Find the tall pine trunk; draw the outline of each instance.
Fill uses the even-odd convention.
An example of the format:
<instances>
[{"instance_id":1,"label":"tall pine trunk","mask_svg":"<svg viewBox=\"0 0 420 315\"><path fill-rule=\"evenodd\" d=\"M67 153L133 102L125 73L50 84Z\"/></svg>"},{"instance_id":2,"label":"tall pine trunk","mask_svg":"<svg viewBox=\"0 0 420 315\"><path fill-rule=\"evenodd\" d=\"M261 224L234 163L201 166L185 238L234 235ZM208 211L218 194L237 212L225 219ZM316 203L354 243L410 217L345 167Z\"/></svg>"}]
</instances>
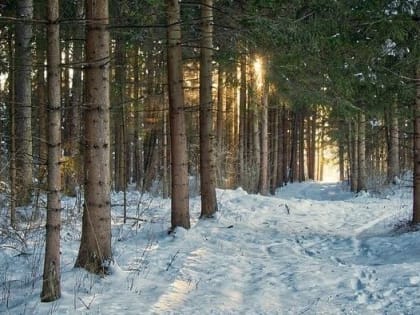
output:
<instances>
[{"instance_id":1,"label":"tall pine trunk","mask_svg":"<svg viewBox=\"0 0 420 315\"><path fill-rule=\"evenodd\" d=\"M183 80L182 61L181 32L180 7L178 0L166 0L167 23L168 27L167 32L167 56L169 105L171 144L171 223L172 230L178 226L190 229L189 202L188 167L187 143L184 104Z\"/></svg>"},{"instance_id":2,"label":"tall pine trunk","mask_svg":"<svg viewBox=\"0 0 420 315\"><path fill-rule=\"evenodd\" d=\"M293 114L293 119L291 131L292 133L291 138L290 157L289 178L288 180L293 183L293 182L297 181L298 175L297 165L298 163L298 141L299 119L299 114L295 112Z\"/></svg>"},{"instance_id":3,"label":"tall pine trunk","mask_svg":"<svg viewBox=\"0 0 420 315\"><path fill-rule=\"evenodd\" d=\"M248 130L247 125L246 115L247 111L247 58L245 53L240 58L240 79L239 112L239 146L238 150L239 158L238 156L239 168L239 177L238 181L239 185L243 186L245 181L246 175L245 176L247 165L247 134Z\"/></svg>"},{"instance_id":4,"label":"tall pine trunk","mask_svg":"<svg viewBox=\"0 0 420 315\"><path fill-rule=\"evenodd\" d=\"M117 34L115 41L115 78L113 91L114 107L113 105L114 133L115 140L114 147L114 154L115 158L114 163L114 189L118 192L126 190L127 181L126 180L126 160L127 158L126 151L125 102L125 43L121 35Z\"/></svg>"},{"instance_id":5,"label":"tall pine trunk","mask_svg":"<svg viewBox=\"0 0 420 315\"><path fill-rule=\"evenodd\" d=\"M414 106L414 177L413 200L413 216L412 223L416 224L420 223L420 63L418 63L416 70L416 100Z\"/></svg>"},{"instance_id":6,"label":"tall pine trunk","mask_svg":"<svg viewBox=\"0 0 420 315\"><path fill-rule=\"evenodd\" d=\"M111 181L110 176L110 109L109 86L109 45L110 41L108 27L109 17L107 0L87 0L86 5L87 30L86 37L86 61L87 65L86 72L86 101L84 117L85 133L84 145L85 177L85 201L82 222L82 233L79 251L75 266L84 268L91 272L102 274L106 274L112 258L111 245L111 213L110 190Z\"/></svg>"},{"instance_id":7,"label":"tall pine trunk","mask_svg":"<svg viewBox=\"0 0 420 315\"><path fill-rule=\"evenodd\" d=\"M15 94L16 112L15 116L16 120L15 128L16 140L16 201L17 205L26 205L31 201L33 172L32 169L32 128L31 119L32 115L31 94L32 56L31 49L32 33L33 4L32 0L17 0L17 15L19 19L16 24L15 61Z\"/></svg>"},{"instance_id":8,"label":"tall pine trunk","mask_svg":"<svg viewBox=\"0 0 420 315\"><path fill-rule=\"evenodd\" d=\"M366 118L364 113L359 113L358 134L358 175L357 192L367 189L367 175L366 152Z\"/></svg>"},{"instance_id":9,"label":"tall pine trunk","mask_svg":"<svg viewBox=\"0 0 420 315\"><path fill-rule=\"evenodd\" d=\"M213 108L212 93L212 84L213 38L213 0L203 0L201 3L201 44L200 67L200 134L200 176L201 198L201 217L212 217L217 210L217 203L215 187L216 171L214 156L212 122L212 112Z\"/></svg>"},{"instance_id":10,"label":"tall pine trunk","mask_svg":"<svg viewBox=\"0 0 420 315\"><path fill-rule=\"evenodd\" d=\"M78 187L81 183L82 179L82 167L80 142L81 132L80 111L82 106L83 96L82 71L80 65L83 61L83 43L84 33L82 30L82 26L77 26L77 29L72 31L74 35L73 44L72 62L77 65L73 68L71 93L68 128L67 133L68 137L66 145L67 145L67 154L68 154L73 167L72 172L66 172L64 175L64 179L65 193L71 196L76 196L78 191ZM77 19L83 19L84 13L84 0L77 0L75 4L76 8L76 15Z\"/></svg>"},{"instance_id":11,"label":"tall pine trunk","mask_svg":"<svg viewBox=\"0 0 420 315\"><path fill-rule=\"evenodd\" d=\"M266 78L263 78L263 83L261 99L261 137L260 135L261 150L259 180L259 193L262 195L269 195L268 170L268 102L269 86ZM267 62L262 62L262 69L266 70L267 66Z\"/></svg>"},{"instance_id":12,"label":"tall pine trunk","mask_svg":"<svg viewBox=\"0 0 420 315\"><path fill-rule=\"evenodd\" d=\"M217 100L216 128L216 133L217 153L216 151L217 175L218 185L222 185L224 188L224 180L226 175L225 171L224 162L225 157L224 132L225 121L224 117L224 113L225 87L225 74L223 66L219 63L218 72Z\"/></svg>"},{"instance_id":13,"label":"tall pine trunk","mask_svg":"<svg viewBox=\"0 0 420 315\"><path fill-rule=\"evenodd\" d=\"M61 151L61 98L60 61L59 26L58 22L59 16L59 4L58 0L48 0L48 20L47 37L48 45L47 52L48 86L48 175L47 183L48 187L47 206L46 240L44 264L43 281L41 296L41 301L48 302L56 300L61 296L60 277L60 236L61 214L61 173L60 169Z\"/></svg>"},{"instance_id":14,"label":"tall pine trunk","mask_svg":"<svg viewBox=\"0 0 420 315\"><path fill-rule=\"evenodd\" d=\"M388 161L388 170L387 168L388 174L388 183L395 183L395 180L399 177L400 173L399 158L400 155L399 150L399 130L398 117L397 104L395 100L391 105L389 127L390 125L389 136Z\"/></svg>"},{"instance_id":15,"label":"tall pine trunk","mask_svg":"<svg viewBox=\"0 0 420 315\"><path fill-rule=\"evenodd\" d=\"M354 121L350 120L349 125L349 143L350 171L350 183L351 191L355 192L357 191L358 179L358 143L358 123L356 118Z\"/></svg>"},{"instance_id":16,"label":"tall pine trunk","mask_svg":"<svg viewBox=\"0 0 420 315\"><path fill-rule=\"evenodd\" d=\"M305 153L304 155L305 149L305 113L303 109L299 114L299 136L298 161L299 159L298 166L298 181L302 183L305 179L305 157L304 159Z\"/></svg>"},{"instance_id":17,"label":"tall pine trunk","mask_svg":"<svg viewBox=\"0 0 420 315\"><path fill-rule=\"evenodd\" d=\"M16 125L16 118L15 116L16 112L15 95L14 91L15 85L14 83L15 79L14 65L13 46L13 38L10 34L8 40L9 62L9 67L8 84L9 90L8 97L10 106L9 107L9 131L10 129L9 154L10 165L9 167L10 189L10 225L15 228L16 225L16 168Z\"/></svg>"}]
</instances>

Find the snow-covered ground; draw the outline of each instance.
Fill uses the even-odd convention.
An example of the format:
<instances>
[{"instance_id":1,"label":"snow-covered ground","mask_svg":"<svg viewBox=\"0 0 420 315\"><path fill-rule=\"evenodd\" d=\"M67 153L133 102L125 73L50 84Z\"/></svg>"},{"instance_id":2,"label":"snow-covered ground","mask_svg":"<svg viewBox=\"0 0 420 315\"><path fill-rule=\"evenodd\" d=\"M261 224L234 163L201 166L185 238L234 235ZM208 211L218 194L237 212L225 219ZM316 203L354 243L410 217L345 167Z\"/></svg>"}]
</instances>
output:
<instances>
[{"instance_id":1,"label":"snow-covered ground","mask_svg":"<svg viewBox=\"0 0 420 315\"><path fill-rule=\"evenodd\" d=\"M169 201L133 192L128 193L128 223L122 224L122 195L113 195L113 248L115 261L112 275L101 278L72 267L77 255L81 230L80 218L71 214L75 200L66 198L62 236L62 299L53 303L40 303L44 229L35 227L26 232L6 232L4 227L0 238L0 313L7 314L338 314L420 314L420 232L402 229L411 214L411 191L402 188L376 195L364 194L355 197L340 184L308 183L287 185L271 197L248 194L242 190L218 190L219 212L214 219L199 221L199 197L191 200L192 228L188 231L178 228L175 234L167 235L170 219ZM6 210L1 209L3 219Z\"/></svg>"}]
</instances>

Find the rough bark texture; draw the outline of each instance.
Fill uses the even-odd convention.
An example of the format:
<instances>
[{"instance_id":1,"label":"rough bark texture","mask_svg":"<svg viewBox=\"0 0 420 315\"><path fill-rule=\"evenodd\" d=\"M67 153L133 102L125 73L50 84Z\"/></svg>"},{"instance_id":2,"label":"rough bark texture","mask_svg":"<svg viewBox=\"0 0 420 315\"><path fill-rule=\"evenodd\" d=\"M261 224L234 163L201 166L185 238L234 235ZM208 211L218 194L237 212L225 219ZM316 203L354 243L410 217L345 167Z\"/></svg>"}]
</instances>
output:
<instances>
[{"instance_id":1,"label":"rough bark texture","mask_svg":"<svg viewBox=\"0 0 420 315\"><path fill-rule=\"evenodd\" d=\"M183 83L182 60L180 13L180 8L178 0L166 0L167 20L168 27L167 31L168 47L167 55L168 69L168 81L169 103L170 123L171 145L171 197L171 221L172 229L179 227L190 228L189 204L188 169L187 144L184 105Z\"/></svg>"},{"instance_id":2,"label":"rough bark texture","mask_svg":"<svg viewBox=\"0 0 420 315\"><path fill-rule=\"evenodd\" d=\"M21 20L16 22L15 57L15 80L16 126L16 199L17 205L26 205L31 201L33 172L32 169L32 130L31 118L32 114L31 107L31 82L32 60L31 46L32 38L32 24L28 22L33 18L33 4L32 0L19 0L17 3L17 15Z\"/></svg>"},{"instance_id":3,"label":"rough bark texture","mask_svg":"<svg viewBox=\"0 0 420 315\"><path fill-rule=\"evenodd\" d=\"M115 41L115 64L116 68L115 73L115 81L112 95L114 100L113 104L114 132L114 153L115 157L114 164L114 188L116 192L125 191L127 183L126 178L126 161L127 157L126 153L125 110L125 57L125 43L121 35L117 35Z\"/></svg>"},{"instance_id":4,"label":"rough bark texture","mask_svg":"<svg viewBox=\"0 0 420 315\"><path fill-rule=\"evenodd\" d=\"M413 223L416 224L420 223L420 63L418 63L416 71L416 99L414 113L414 178L413 201Z\"/></svg>"},{"instance_id":5,"label":"rough bark texture","mask_svg":"<svg viewBox=\"0 0 420 315\"><path fill-rule=\"evenodd\" d=\"M264 79L261 101L261 151L259 179L259 193L262 195L269 195L268 174L268 97L269 89L268 82ZM266 62L262 62L262 69L266 70L267 66Z\"/></svg>"},{"instance_id":6,"label":"rough bark texture","mask_svg":"<svg viewBox=\"0 0 420 315\"><path fill-rule=\"evenodd\" d=\"M358 128L359 126L358 135L358 178L357 191L367 190L367 178L366 155L366 119L364 113L359 113L359 121Z\"/></svg>"},{"instance_id":7,"label":"rough bark texture","mask_svg":"<svg viewBox=\"0 0 420 315\"><path fill-rule=\"evenodd\" d=\"M71 172L66 172L64 177L65 193L71 196L76 196L83 177L82 172L81 150L80 146L81 130L81 118L80 111L83 97L82 74L81 67L73 67L72 81L69 120L67 133L68 137L66 145L68 149L64 151L70 158L72 168ZM83 41L75 41L72 57L72 63L79 64L83 62ZM83 19L84 13L84 0L77 0L76 9L77 19ZM82 32L82 26L77 26L77 30L73 31L74 39L80 39L84 38L84 32Z\"/></svg>"},{"instance_id":8,"label":"rough bark texture","mask_svg":"<svg viewBox=\"0 0 420 315\"><path fill-rule=\"evenodd\" d=\"M269 118L271 127L269 132L271 136L270 139L270 143L271 148L270 152L271 156L271 166L270 173L271 175L269 179L270 181L270 194L274 194L277 187L278 179L278 175L279 161L278 157L279 149L279 139L278 134L279 134L278 130L279 126L279 116L280 108L273 108L270 112Z\"/></svg>"},{"instance_id":9,"label":"rough bark texture","mask_svg":"<svg viewBox=\"0 0 420 315\"><path fill-rule=\"evenodd\" d=\"M239 108L239 185L243 186L246 178L247 156L247 123L246 119L247 101L247 59L245 54L243 54L240 59L240 85Z\"/></svg>"},{"instance_id":10,"label":"rough bark texture","mask_svg":"<svg viewBox=\"0 0 420 315\"><path fill-rule=\"evenodd\" d=\"M274 135L278 140L278 158L277 177L276 188L279 187L283 186L284 182L284 178L285 174L284 173L285 169L284 165L286 156L284 145L286 141L285 125L284 124L283 118L285 110L283 104L282 107L278 109L278 123L277 130L278 130Z\"/></svg>"},{"instance_id":11,"label":"rough bark texture","mask_svg":"<svg viewBox=\"0 0 420 315\"><path fill-rule=\"evenodd\" d=\"M84 268L91 272L102 274L108 273L108 265L112 259L111 246L111 215L110 192L110 125L109 118L110 114L109 85L109 33L107 29L108 21L108 0L87 0L86 5L87 33L86 42L86 60L87 64L86 77L86 110L84 114L85 134L84 144L85 148L85 201L83 215L81 243L75 266Z\"/></svg>"},{"instance_id":12,"label":"rough bark texture","mask_svg":"<svg viewBox=\"0 0 420 315\"><path fill-rule=\"evenodd\" d=\"M298 159L297 155L298 151L297 152L298 146L298 133L299 125L298 120L299 118L297 113L293 113L293 126L291 132L292 133L291 137L290 157L289 178L288 180L293 183L293 182L297 181L298 170L297 169Z\"/></svg>"},{"instance_id":13,"label":"rough bark texture","mask_svg":"<svg viewBox=\"0 0 420 315\"><path fill-rule=\"evenodd\" d=\"M217 210L217 203L215 186L216 176L216 170L214 156L212 122L212 112L213 108L212 93L212 76L213 46L213 0L203 0L201 3L201 43L200 66L200 158L200 176L201 198L201 217L212 217Z\"/></svg>"},{"instance_id":14,"label":"rough bark texture","mask_svg":"<svg viewBox=\"0 0 420 315\"><path fill-rule=\"evenodd\" d=\"M399 150L399 131L398 116L397 105L394 101L391 106L390 125L390 130L389 134L390 138L389 140L388 159L388 183L395 183L395 180L399 177L400 173L399 158L400 155Z\"/></svg>"},{"instance_id":15,"label":"rough bark texture","mask_svg":"<svg viewBox=\"0 0 420 315\"><path fill-rule=\"evenodd\" d=\"M353 125L353 121L349 121L349 138L350 156L351 160L350 165L350 177L351 181L350 184L351 188L351 191L355 192L357 191L358 175L358 144L357 146L358 140L358 125L357 120L355 120Z\"/></svg>"},{"instance_id":16,"label":"rough bark texture","mask_svg":"<svg viewBox=\"0 0 420 315\"><path fill-rule=\"evenodd\" d=\"M223 135L224 131L225 122L224 115L225 106L224 102L225 96L225 74L222 65L219 65L218 72L217 102L216 130L217 153L216 151L217 159L216 158L217 167L217 175L218 185L224 187L225 170L224 165L225 152L224 139Z\"/></svg>"},{"instance_id":17,"label":"rough bark texture","mask_svg":"<svg viewBox=\"0 0 420 315\"><path fill-rule=\"evenodd\" d=\"M60 84L60 59L59 26L58 22L59 16L59 5L58 0L48 0L48 24L47 33L48 47L47 51L48 73L48 164L47 162L48 172L47 182L48 186L47 207L46 242L43 278L43 282L41 296L41 301L48 302L56 300L61 296L60 279L60 251L61 199L61 174L60 170L61 148L61 127Z\"/></svg>"},{"instance_id":18,"label":"rough bark texture","mask_svg":"<svg viewBox=\"0 0 420 315\"><path fill-rule=\"evenodd\" d=\"M16 129L15 127L16 123L15 112L15 96L14 89L15 85L14 82L15 78L14 71L13 44L13 40L11 34L8 41L9 60L10 64L9 69L8 83L9 87L9 94L8 96L10 104L9 110L10 124L9 131L10 129L9 155L10 165L9 169L10 185L10 223L12 227L15 227L17 222L16 221L16 137L15 133Z\"/></svg>"},{"instance_id":19,"label":"rough bark texture","mask_svg":"<svg viewBox=\"0 0 420 315\"><path fill-rule=\"evenodd\" d=\"M134 129L135 163L134 161L136 188L141 191L143 190L144 168L144 131L142 127L144 124L144 110L142 102L140 100L140 78L140 60L139 56L140 54L139 47L136 46L135 49L134 67L133 71L134 77L134 93L133 93L135 102L134 121L135 119Z\"/></svg>"},{"instance_id":20,"label":"rough bark texture","mask_svg":"<svg viewBox=\"0 0 420 315\"><path fill-rule=\"evenodd\" d=\"M299 182L303 182L305 179L305 157L304 159L305 153L304 155L305 147L305 126L304 122L305 120L305 113L303 109L299 114L299 127L298 131L299 135L299 139L298 144L299 144L298 153L298 178Z\"/></svg>"}]
</instances>

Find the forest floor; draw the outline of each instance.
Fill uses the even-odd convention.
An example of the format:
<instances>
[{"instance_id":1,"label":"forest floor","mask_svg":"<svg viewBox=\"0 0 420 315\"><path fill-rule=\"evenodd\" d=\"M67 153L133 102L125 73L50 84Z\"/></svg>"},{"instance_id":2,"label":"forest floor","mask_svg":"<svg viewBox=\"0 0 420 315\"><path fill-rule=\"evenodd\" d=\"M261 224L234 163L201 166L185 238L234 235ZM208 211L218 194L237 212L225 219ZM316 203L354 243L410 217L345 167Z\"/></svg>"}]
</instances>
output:
<instances>
[{"instance_id":1,"label":"forest floor","mask_svg":"<svg viewBox=\"0 0 420 315\"><path fill-rule=\"evenodd\" d=\"M199 220L200 198L191 198L191 230L178 229L171 236L167 233L170 222L170 201L130 191L127 197L128 223L123 224L123 194L113 194L113 245L114 261L111 275L101 278L73 267L77 254L81 233L80 214L75 213L76 199L64 198L62 238L62 298L54 303L40 303L39 298L41 287L44 234L43 224L22 226L19 231L11 230L4 221L1 225L0 244L0 313L5 314L362 314L420 314L420 231L405 229L412 208L411 189L397 186L384 189L381 193L353 195L343 184L308 182L288 185L278 190L274 196L251 195L242 190L218 190L219 211L214 219ZM6 218L7 209L1 209L1 218Z\"/></svg>"}]
</instances>

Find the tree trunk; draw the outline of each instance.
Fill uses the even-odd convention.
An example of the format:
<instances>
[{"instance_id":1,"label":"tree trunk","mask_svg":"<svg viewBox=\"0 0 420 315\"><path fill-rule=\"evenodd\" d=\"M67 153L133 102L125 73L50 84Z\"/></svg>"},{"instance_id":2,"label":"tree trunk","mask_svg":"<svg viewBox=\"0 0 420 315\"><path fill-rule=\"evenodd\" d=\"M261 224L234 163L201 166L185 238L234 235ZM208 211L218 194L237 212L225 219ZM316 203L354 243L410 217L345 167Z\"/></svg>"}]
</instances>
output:
<instances>
[{"instance_id":1,"label":"tree trunk","mask_svg":"<svg viewBox=\"0 0 420 315\"><path fill-rule=\"evenodd\" d=\"M390 128L389 134L390 140L389 138L388 159L388 183L395 183L400 174L399 161L399 131L398 116L397 105L396 101L391 104L390 115L390 122L389 120Z\"/></svg>"},{"instance_id":2,"label":"tree trunk","mask_svg":"<svg viewBox=\"0 0 420 315\"><path fill-rule=\"evenodd\" d=\"M366 158L366 119L364 113L359 113L359 119L358 128L359 126L358 135L358 177L357 192L367 189L366 184L367 177Z\"/></svg>"},{"instance_id":3,"label":"tree trunk","mask_svg":"<svg viewBox=\"0 0 420 315\"><path fill-rule=\"evenodd\" d=\"M278 161L277 174L276 188L283 186L285 174L284 175L285 167L284 165L285 161L286 155L284 151L284 144L286 141L285 137L286 135L284 121L284 116L285 109L283 104L277 111L278 121L277 128L276 126L277 132L273 135L278 141L278 146L277 151L278 149L277 157Z\"/></svg>"},{"instance_id":4,"label":"tree trunk","mask_svg":"<svg viewBox=\"0 0 420 315\"><path fill-rule=\"evenodd\" d=\"M345 177L345 161L344 159L345 147L341 140L339 140L338 150L339 162L339 180L340 182L344 181Z\"/></svg>"},{"instance_id":5,"label":"tree trunk","mask_svg":"<svg viewBox=\"0 0 420 315\"><path fill-rule=\"evenodd\" d=\"M134 121L135 119L134 128L134 138L135 156L134 161L136 188L141 191L143 190L144 168L144 132L143 128L144 124L144 108L141 100L140 99L140 82L139 78L140 74L140 60L139 56L140 52L138 47L136 45L135 47L134 76L134 109Z\"/></svg>"},{"instance_id":6,"label":"tree trunk","mask_svg":"<svg viewBox=\"0 0 420 315\"><path fill-rule=\"evenodd\" d=\"M168 45L167 49L169 105L170 121L171 147L171 190L171 228L173 229L179 226L190 229L189 203L188 168L187 142L184 106L183 79L182 60L180 6L178 0L165 0L167 13L167 25L168 23L167 35Z\"/></svg>"},{"instance_id":7,"label":"tree trunk","mask_svg":"<svg viewBox=\"0 0 420 315\"><path fill-rule=\"evenodd\" d=\"M79 251L75 266L84 268L91 272L102 274L108 273L108 267L112 259L111 244L111 216L110 187L111 183L110 174L110 125L109 71L109 45L110 41L108 29L109 17L107 0L87 0L86 5L87 30L86 37L86 62L88 66L86 70L86 110L84 114L85 134L85 153L84 157L85 163L85 200L82 223L82 233Z\"/></svg>"},{"instance_id":8,"label":"tree trunk","mask_svg":"<svg viewBox=\"0 0 420 315\"><path fill-rule=\"evenodd\" d=\"M280 109L277 107L271 110L269 115L270 123L270 128L269 135L271 135L270 140L271 145L270 171L271 175L270 180L270 193L274 195L277 187L278 179L279 171L278 173L279 164L279 160L278 156L279 152L279 143L280 137L278 136L279 132L279 115Z\"/></svg>"},{"instance_id":9,"label":"tree trunk","mask_svg":"<svg viewBox=\"0 0 420 315\"><path fill-rule=\"evenodd\" d=\"M169 183L168 166L168 133L168 115L167 110L163 110L163 145L162 152L163 150L162 159L162 166L163 170L162 181L162 198L167 199L170 195L170 187Z\"/></svg>"},{"instance_id":10,"label":"tree trunk","mask_svg":"<svg viewBox=\"0 0 420 315\"><path fill-rule=\"evenodd\" d=\"M21 19L16 22L16 27L15 75L15 94L16 112L15 116L16 120L15 128L16 136L16 201L17 205L26 205L30 203L33 189L32 184L33 175L32 166L32 127L31 120L32 114L31 107L31 86L32 64L32 54L31 49L32 33L33 4L32 0L17 0L17 16Z\"/></svg>"},{"instance_id":11,"label":"tree trunk","mask_svg":"<svg viewBox=\"0 0 420 315\"><path fill-rule=\"evenodd\" d=\"M201 198L201 213L200 217L212 217L217 210L217 203L215 185L215 180L216 170L214 156L212 125L212 112L213 108L212 93L212 82L213 42L213 0L203 0L201 3L201 44L200 67L200 159L200 176Z\"/></svg>"},{"instance_id":12,"label":"tree trunk","mask_svg":"<svg viewBox=\"0 0 420 315\"><path fill-rule=\"evenodd\" d=\"M44 185L48 155L48 137L47 96L47 92L45 78L45 38L45 34L42 33L37 36L36 49L37 70L36 79L36 103L34 107L37 111L37 116L38 120L37 124L38 128L36 137L38 140L34 147L38 147L39 167L37 174L37 178L39 185ZM43 15L38 18L42 19L46 16ZM44 7L44 3L40 6Z\"/></svg>"},{"instance_id":13,"label":"tree trunk","mask_svg":"<svg viewBox=\"0 0 420 315\"><path fill-rule=\"evenodd\" d=\"M261 99L261 134L260 138L261 144L261 151L259 179L259 193L262 195L269 195L268 174L268 102L269 86L266 78L263 78L263 83ZM267 66L267 62L262 62L262 69L266 70Z\"/></svg>"},{"instance_id":14,"label":"tree trunk","mask_svg":"<svg viewBox=\"0 0 420 315\"><path fill-rule=\"evenodd\" d=\"M239 185L243 186L245 181L246 175L245 176L247 165L247 123L246 119L247 103L247 58L245 53L240 58L240 85L239 108L239 154L238 158L239 166Z\"/></svg>"},{"instance_id":15,"label":"tree trunk","mask_svg":"<svg viewBox=\"0 0 420 315\"><path fill-rule=\"evenodd\" d=\"M8 97L10 106L9 107L9 118L10 122L9 128L10 132L9 151L9 156L10 164L9 168L10 186L10 223L12 227L16 227L16 171L16 126L16 118L15 116L16 112L15 95L14 91L15 85L14 80L15 82L14 60L13 55L13 39L11 34L8 39L9 61L9 72L8 79L9 93Z\"/></svg>"},{"instance_id":16,"label":"tree trunk","mask_svg":"<svg viewBox=\"0 0 420 315\"><path fill-rule=\"evenodd\" d=\"M44 263L43 282L41 296L41 302L48 302L56 300L61 297L60 276L60 251L61 199L61 172L60 168L61 152L61 102L60 87L61 83L60 76L60 51L59 28L59 4L58 0L48 0L48 23L47 34L48 46L47 50L48 88L48 178L47 214L45 254Z\"/></svg>"},{"instance_id":17,"label":"tree trunk","mask_svg":"<svg viewBox=\"0 0 420 315\"><path fill-rule=\"evenodd\" d=\"M289 155L290 147L290 124L289 119L290 111L286 109L286 107L283 103L282 116L282 136L283 140L282 155L283 160L282 164L283 168L283 176L282 183L286 185L289 180L290 173L289 164L289 159L290 153Z\"/></svg>"},{"instance_id":18,"label":"tree trunk","mask_svg":"<svg viewBox=\"0 0 420 315\"><path fill-rule=\"evenodd\" d=\"M295 111L293 114L293 126L291 131L292 133L291 143L290 154L290 164L289 171L290 173L289 177L289 181L293 183L297 180L297 163L298 136L299 120L298 115Z\"/></svg>"},{"instance_id":19,"label":"tree trunk","mask_svg":"<svg viewBox=\"0 0 420 315\"><path fill-rule=\"evenodd\" d=\"M317 117L316 113L316 109L312 109L312 116L311 114L308 118L307 125L307 160L308 178L312 180L315 180L315 173L316 153L315 155L316 149L316 121Z\"/></svg>"},{"instance_id":20,"label":"tree trunk","mask_svg":"<svg viewBox=\"0 0 420 315\"><path fill-rule=\"evenodd\" d=\"M114 187L116 192L125 191L126 187L126 150L125 123L126 125L125 116L125 43L121 35L117 35L115 42L115 78L113 91L114 105L114 132L115 137L114 146L114 154L115 158L114 163Z\"/></svg>"},{"instance_id":21,"label":"tree trunk","mask_svg":"<svg viewBox=\"0 0 420 315\"><path fill-rule=\"evenodd\" d=\"M225 87L225 73L221 64L219 64L218 73L217 101L216 131L217 147L217 157L216 162L217 164L218 184L223 186L225 176L226 176L224 164L225 155L224 136L223 138L225 121L224 115L224 111Z\"/></svg>"},{"instance_id":22,"label":"tree trunk","mask_svg":"<svg viewBox=\"0 0 420 315\"><path fill-rule=\"evenodd\" d=\"M299 142L298 140L299 146L299 150L298 148L299 156L299 165L298 170L299 168L298 177L298 181L302 183L305 179L305 160L304 156L305 148L305 114L303 109L299 114L299 130L298 128L299 134Z\"/></svg>"},{"instance_id":23,"label":"tree trunk","mask_svg":"<svg viewBox=\"0 0 420 315\"><path fill-rule=\"evenodd\" d=\"M413 224L417 224L420 223L420 63L418 63L416 70L416 99L414 107L414 177L413 200Z\"/></svg>"},{"instance_id":24,"label":"tree trunk","mask_svg":"<svg viewBox=\"0 0 420 315\"><path fill-rule=\"evenodd\" d=\"M75 34L72 58L72 62L77 65L73 69L69 117L69 121L67 125L69 129L67 132L68 137L67 142L67 153L71 162L72 167L71 172L65 173L64 176L65 193L71 196L77 196L78 187L81 183L82 179L82 167L80 143L81 133L80 111L83 99L83 90L81 66L79 66L83 61L83 44L81 40L84 36L84 32L81 31L81 26L77 26ZM76 9L77 19L83 19L84 13L84 0L77 0Z\"/></svg>"},{"instance_id":25,"label":"tree trunk","mask_svg":"<svg viewBox=\"0 0 420 315\"><path fill-rule=\"evenodd\" d=\"M227 72L227 76L226 80L227 82L226 93L226 108L225 135L226 144L225 148L226 156L225 162L227 186L228 188L232 188L236 185L238 178L237 170L238 168L236 163L238 156L236 144L236 124L235 120L236 114L236 88L234 83L237 75L236 68L231 66Z\"/></svg>"},{"instance_id":26,"label":"tree trunk","mask_svg":"<svg viewBox=\"0 0 420 315\"><path fill-rule=\"evenodd\" d=\"M319 181L323 181L324 175L324 153L325 133L325 129L322 127L320 131L320 133L318 141L318 174L317 178ZM325 126L323 120L321 126Z\"/></svg>"},{"instance_id":27,"label":"tree trunk","mask_svg":"<svg viewBox=\"0 0 420 315\"><path fill-rule=\"evenodd\" d=\"M354 125L352 121L349 122L349 149L350 151L349 156L351 160L350 163L350 181L351 191L355 192L357 191L358 175L358 124L357 120L358 119L354 120Z\"/></svg>"}]
</instances>

